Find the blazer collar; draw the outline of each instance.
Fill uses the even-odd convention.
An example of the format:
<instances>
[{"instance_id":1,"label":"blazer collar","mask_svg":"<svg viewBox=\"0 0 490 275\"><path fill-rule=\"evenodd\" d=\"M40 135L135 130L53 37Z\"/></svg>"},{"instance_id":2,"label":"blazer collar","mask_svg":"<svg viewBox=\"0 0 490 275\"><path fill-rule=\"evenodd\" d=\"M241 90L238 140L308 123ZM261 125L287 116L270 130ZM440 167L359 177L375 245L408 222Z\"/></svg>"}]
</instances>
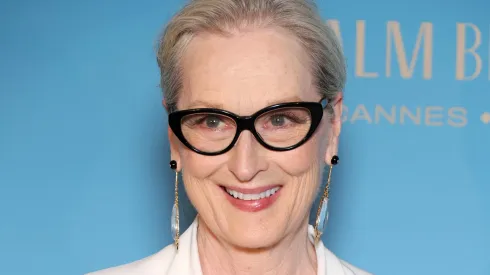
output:
<instances>
[{"instance_id":1,"label":"blazer collar","mask_svg":"<svg viewBox=\"0 0 490 275\"><path fill-rule=\"evenodd\" d=\"M202 270L198 253L197 238L198 219L197 216L188 229L180 236L179 241L179 249L175 251L175 256L173 261L167 272L167 275L202 275Z\"/></svg>"},{"instance_id":2,"label":"blazer collar","mask_svg":"<svg viewBox=\"0 0 490 275\"><path fill-rule=\"evenodd\" d=\"M176 253L167 273L167 275L203 275L198 252L197 239L198 217L194 221L186 231L180 236L179 243L179 249ZM345 274L340 260L330 251L326 248L321 239L315 247L317 259L317 275L343 275ZM308 228L309 241L314 242L314 228L310 224Z\"/></svg>"}]
</instances>

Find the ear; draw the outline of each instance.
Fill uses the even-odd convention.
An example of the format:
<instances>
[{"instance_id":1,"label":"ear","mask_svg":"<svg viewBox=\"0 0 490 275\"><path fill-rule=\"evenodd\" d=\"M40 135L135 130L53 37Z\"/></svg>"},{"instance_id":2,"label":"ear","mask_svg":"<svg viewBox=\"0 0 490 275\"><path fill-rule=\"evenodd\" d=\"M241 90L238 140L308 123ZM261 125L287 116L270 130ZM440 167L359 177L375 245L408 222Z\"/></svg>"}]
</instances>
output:
<instances>
[{"instance_id":1,"label":"ear","mask_svg":"<svg viewBox=\"0 0 490 275\"><path fill-rule=\"evenodd\" d=\"M177 167L176 171L181 171L182 167L180 149L179 151L180 143L180 142L173 132L169 126L168 129L168 138L170 146L170 151L171 155L169 159L174 160L177 162Z\"/></svg>"},{"instance_id":2,"label":"ear","mask_svg":"<svg viewBox=\"0 0 490 275\"><path fill-rule=\"evenodd\" d=\"M181 171L182 167L180 149L179 151L180 145L180 141L175 134L174 134L172 129L168 125L168 139L170 147L170 151L171 155L169 159L174 160L177 162L177 167L176 171ZM162 103L165 108L167 107L166 105L166 101L162 99Z\"/></svg>"},{"instance_id":3,"label":"ear","mask_svg":"<svg viewBox=\"0 0 490 275\"><path fill-rule=\"evenodd\" d=\"M333 114L329 121L330 124L328 136L328 141L325 159L325 162L329 165L331 165L331 161L333 156L338 155L338 150L339 138L341 130L342 122L342 115L343 97L343 93L339 92L331 104L333 109Z\"/></svg>"},{"instance_id":4,"label":"ear","mask_svg":"<svg viewBox=\"0 0 490 275\"><path fill-rule=\"evenodd\" d=\"M169 125L168 128L168 139L170 146L171 160L175 160L177 163L177 167L176 171L181 171L182 167L180 151L179 152L180 143L179 139L175 135ZM167 110L168 110L168 106L166 100L164 99L166 98L162 99L162 106Z\"/></svg>"}]
</instances>

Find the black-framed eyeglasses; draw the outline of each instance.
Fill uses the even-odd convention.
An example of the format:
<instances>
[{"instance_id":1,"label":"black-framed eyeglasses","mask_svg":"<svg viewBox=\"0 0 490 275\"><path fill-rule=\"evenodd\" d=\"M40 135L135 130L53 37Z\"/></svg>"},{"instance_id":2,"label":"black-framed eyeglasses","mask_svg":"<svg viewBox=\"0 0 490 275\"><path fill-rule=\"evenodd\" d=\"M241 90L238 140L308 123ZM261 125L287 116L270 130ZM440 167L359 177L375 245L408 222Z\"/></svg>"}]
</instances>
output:
<instances>
[{"instance_id":1,"label":"black-framed eyeglasses","mask_svg":"<svg viewBox=\"0 0 490 275\"><path fill-rule=\"evenodd\" d=\"M259 143L267 149L275 151L287 151L299 147L311 138L318 126L323 116L323 112L327 101L323 99L319 102L291 102L272 105L264 108L249 116L240 116L228 111L212 108L200 108L176 111L169 114L169 126L180 141L190 149L199 154L212 156L225 153L234 147L242 131L246 130L250 131Z\"/></svg>"}]
</instances>

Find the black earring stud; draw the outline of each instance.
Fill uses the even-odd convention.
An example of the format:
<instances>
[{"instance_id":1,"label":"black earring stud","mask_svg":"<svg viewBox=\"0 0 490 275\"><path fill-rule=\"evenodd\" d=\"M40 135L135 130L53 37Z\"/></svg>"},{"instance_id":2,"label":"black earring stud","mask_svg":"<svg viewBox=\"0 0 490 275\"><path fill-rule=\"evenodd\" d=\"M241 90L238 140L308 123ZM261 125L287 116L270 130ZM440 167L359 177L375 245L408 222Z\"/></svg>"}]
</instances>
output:
<instances>
[{"instance_id":1,"label":"black earring stud","mask_svg":"<svg viewBox=\"0 0 490 275\"><path fill-rule=\"evenodd\" d=\"M339 157L336 155L334 155L331 160L331 164L333 165L337 165L339 161Z\"/></svg>"},{"instance_id":2,"label":"black earring stud","mask_svg":"<svg viewBox=\"0 0 490 275\"><path fill-rule=\"evenodd\" d=\"M170 167L172 170L176 170L177 168L177 162L175 160L171 160L170 163Z\"/></svg>"}]
</instances>

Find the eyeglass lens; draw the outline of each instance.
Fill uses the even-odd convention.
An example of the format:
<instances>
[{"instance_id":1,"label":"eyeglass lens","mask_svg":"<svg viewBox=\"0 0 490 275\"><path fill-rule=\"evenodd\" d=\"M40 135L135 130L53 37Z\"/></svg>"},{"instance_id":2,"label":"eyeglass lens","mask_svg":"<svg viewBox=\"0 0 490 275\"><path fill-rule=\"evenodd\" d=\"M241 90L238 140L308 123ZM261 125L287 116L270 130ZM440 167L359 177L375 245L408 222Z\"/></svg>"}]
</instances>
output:
<instances>
[{"instance_id":1,"label":"eyeglass lens","mask_svg":"<svg viewBox=\"0 0 490 275\"><path fill-rule=\"evenodd\" d=\"M299 107L285 107L266 112L255 119L254 128L257 133L263 141L270 146L277 148L285 148L296 145L304 139L310 130L311 124L311 115L308 109ZM234 139L238 128L234 119L230 117L220 114L202 112L204 113L196 113L184 116L181 121L182 131L185 138L192 146L201 151L209 153L218 152L228 147Z\"/></svg>"}]
</instances>

